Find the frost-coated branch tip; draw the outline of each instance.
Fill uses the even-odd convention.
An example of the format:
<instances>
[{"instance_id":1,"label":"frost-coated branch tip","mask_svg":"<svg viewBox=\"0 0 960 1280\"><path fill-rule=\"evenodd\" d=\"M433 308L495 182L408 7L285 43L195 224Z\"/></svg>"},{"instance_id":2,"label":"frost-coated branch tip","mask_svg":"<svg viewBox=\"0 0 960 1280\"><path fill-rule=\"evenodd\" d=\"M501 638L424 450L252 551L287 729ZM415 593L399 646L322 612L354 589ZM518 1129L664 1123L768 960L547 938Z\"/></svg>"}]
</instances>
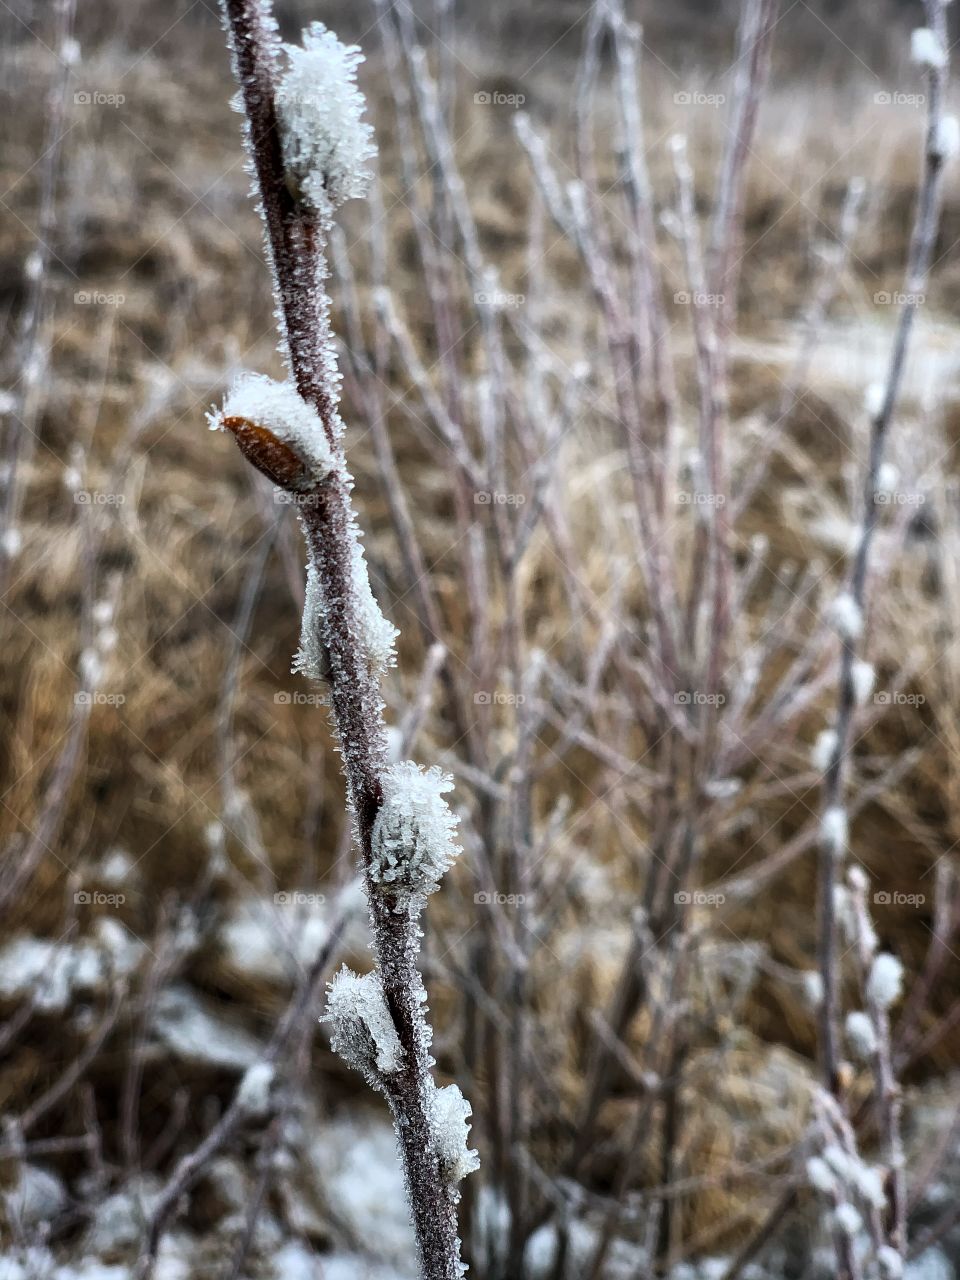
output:
<instances>
[{"instance_id":1,"label":"frost-coated branch tip","mask_svg":"<svg viewBox=\"0 0 960 1280\"><path fill-rule=\"evenodd\" d=\"M287 65L277 87L276 100L284 159L290 183L298 200L324 218L349 199L365 197L372 179L366 165L376 154L371 126L362 119L366 103L356 84L357 67L364 57L357 46L346 46L321 23L313 23L302 34L302 46L283 45Z\"/></svg>"},{"instance_id":2,"label":"frost-coated branch tip","mask_svg":"<svg viewBox=\"0 0 960 1280\"><path fill-rule=\"evenodd\" d=\"M439 889L441 879L461 850L454 840L458 821L443 796L454 787L451 777L435 766L426 770L411 760L388 766L383 775L383 802L374 824L370 878L378 889L396 899L398 912L422 905L423 898Z\"/></svg>"},{"instance_id":3,"label":"frost-coated branch tip","mask_svg":"<svg viewBox=\"0 0 960 1280\"><path fill-rule=\"evenodd\" d=\"M331 1024L331 1048L350 1065L364 1074L373 1087L382 1089L382 1076L397 1072L402 1065L403 1049L385 999L380 978L376 971L359 976L344 965L329 984L326 1012L321 1020Z\"/></svg>"},{"instance_id":4,"label":"frost-coated branch tip","mask_svg":"<svg viewBox=\"0 0 960 1280\"><path fill-rule=\"evenodd\" d=\"M207 415L211 430L230 430L247 460L282 489L295 492L307 491L328 477L338 467L321 419L315 408L303 399L291 381L279 382L265 375L245 372L237 378L224 399L222 407Z\"/></svg>"}]
</instances>

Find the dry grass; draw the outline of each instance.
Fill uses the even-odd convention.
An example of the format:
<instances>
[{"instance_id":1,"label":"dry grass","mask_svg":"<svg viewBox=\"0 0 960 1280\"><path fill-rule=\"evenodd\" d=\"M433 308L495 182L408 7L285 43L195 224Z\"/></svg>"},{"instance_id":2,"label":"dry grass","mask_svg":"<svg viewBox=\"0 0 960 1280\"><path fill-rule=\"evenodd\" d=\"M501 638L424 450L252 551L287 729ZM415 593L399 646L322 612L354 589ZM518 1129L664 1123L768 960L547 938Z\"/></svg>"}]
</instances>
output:
<instances>
[{"instance_id":1,"label":"dry grass","mask_svg":"<svg viewBox=\"0 0 960 1280\"><path fill-rule=\"evenodd\" d=\"M9 859L36 824L75 700L86 540L96 531L98 579L122 578L115 650L101 687L123 704L95 706L60 830L17 905L12 927L47 938L91 930L96 909L73 905L76 888L99 884L104 855L123 848L137 868L118 918L139 938L155 940L161 903L190 899L203 883L204 938L180 974L230 1017L260 1033L281 1003L280 983L238 975L217 942L216 922L247 894L313 888L345 878L341 776L322 712L276 700L300 687L288 673L299 625L301 551L290 513L249 477L228 440L205 434L203 416L237 364L277 372L273 322L256 218L249 205L220 34L206 27L151 50L133 65L106 43L84 54L83 78L102 92L126 94L122 108L71 108L65 146L50 331L53 368L26 477L23 551L4 595L0 839ZM817 361L782 431L768 477L742 517L739 534L767 538L772 557L749 602L759 634L766 605L813 570L826 597L846 563L853 461L863 453L862 391L881 367L889 323L873 294L899 286L916 168L916 112L875 106L869 78L815 95L803 82L779 84L769 101L748 192L742 331L734 352L734 468L748 466L762 420L780 394L821 240L834 228L849 176L861 172L871 185L865 215ZM902 761L896 784L869 798L853 825L853 849L879 887L926 895L926 906L877 909L881 942L917 971L929 946L935 869L957 842L958 564L956 330L949 317L960 295L960 269L949 252L960 229L960 191L949 187L932 294L920 328L895 447L904 477L918 478L927 499L903 537L898 510L885 519L878 558L895 559L894 588L877 600L871 634L879 687L918 695L913 705L872 706L856 750L858 777L868 781ZM693 1107L680 1158L685 1178L708 1180L782 1151L803 1132L815 1027L797 986L782 973L814 964L812 859L800 855L756 895L727 905L722 938L766 943L770 960L744 992L735 1032L722 955L693 983L701 1003L685 1084ZM545 826L561 790L571 807L548 855L568 878L531 973L550 1078L533 1152L546 1170L575 1120L589 1036L583 1010L607 1006L628 934L627 913L645 874L646 815L595 807L613 772L584 746L552 763L546 733L534 825ZM827 686L774 756L750 761L705 865L707 882L729 882L780 849L809 822L818 784L780 789L778 776L798 777L832 696ZM628 490L610 401L598 386L596 412L565 441L557 494L584 554L580 568L585 599L604 603L618 589L640 625L647 604L632 583L618 584L607 546ZM504 112L476 107L468 77L458 88L459 155L486 250L506 287L527 294L525 247L531 181ZM36 199L45 58L39 46L23 44L2 94L19 127L1 156L8 217L0 236L5 315L17 315ZM446 477L397 403L389 413L393 442L456 659L468 660L470 636L451 538L454 515ZM387 615L401 628L400 663L386 694L392 714L409 704L424 657L403 583L374 453L348 385L345 417L374 578ZM549 538L537 536L517 585L527 643L578 675L601 640L603 611L576 613ZM381 145L392 276L428 368L438 353L420 283L377 53L366 68ZM560 358L590 358L597 326L574 254L559 241L545 257L551 292L542 327ZM16 1111L41 1094L72 1050L60 1027L36 1019L0 1068L0 1111ZM762 1215L763 1200L734 1179L684 1197L683 1236L693 1249L726 1246ZM140 1114L146 1146L161 1132L173 1090L224 1095L230 1076L180 1076L162 1061L152 1064ZM524 81L500 70L501 92L521 83L533 116L561 122L569 54L560 50ZM690 118L671 101L669 77L655 71L648 87L653 185L670 188L663 137ZM608 1187L634 1091L625 1076L601 1118L606 1139L586 1166L593 1190ZM108 1152L116 1141L111 1108L132 1034L122 1023L91 1073ZM456 943L475 888L469 865L438 910L434 954ZM910 1068L917 1089L957 1068L960 1027L952 1028ZM442 1066L457 1063L458 993L441 982L435 989ZM712 172L723 118L704 107L692 127L696 173ZM237 661L233 776L225 781L220 722L224 674ZM643 720L624 732L617 690L603 689L600 706L637 760L651 747ZM673 307L681 401L692 406L692 348L683 308ZM416 747L421 758L455 750L449 720L434 706ZM343 1098L354 1088L319 1046L321 1088ZM960 969L951 957L926 1017L949 1010ZM42 1134L76 1132L76 1103L68 1098L43 1121ZM252 563L269 547L248 626L237 634ZM78 508L70 468L80 468L82 490L123 500ZM211 824L225 825L225 858L208 872ZM81 291L123 294L119 306L75 304ZM636 1182L657 1183L656 1132ZM649 1025L639 1016L626 1043L639 1053ZM370 314L362 246L357 251L362 309ZM390 393L401 398L410 386L398 367ZM348 242L362 231L364 210L353 211ZM514 745L505 719L500 744L505 760ZM479 84L492 58L478 47ZM181 1142L203 1130L188 1121ZM813 624L800 610L798 636Z\"/></svg>"}]
</instances>

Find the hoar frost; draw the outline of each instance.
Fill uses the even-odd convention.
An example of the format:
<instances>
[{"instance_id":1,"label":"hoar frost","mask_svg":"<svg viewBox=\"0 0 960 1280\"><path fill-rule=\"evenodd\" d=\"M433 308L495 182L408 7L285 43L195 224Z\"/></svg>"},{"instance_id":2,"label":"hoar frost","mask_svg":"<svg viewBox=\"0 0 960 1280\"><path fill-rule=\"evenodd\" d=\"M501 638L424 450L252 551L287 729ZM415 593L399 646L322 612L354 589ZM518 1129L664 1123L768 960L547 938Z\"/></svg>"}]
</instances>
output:
<instances>
[{"instance_id":1,"label":"hoar frost","mask_svg":"<svg viewBox=\"0 0 960 1280\"><path fill-rule=\"evenodd\" d=\"M396 662L395 641L400 632L384 617L372 591L367 564L355 525L352 529L352 565L353 601L357 612L358 640L374 674L380 676ZM307 564L307 578L299 649L294 660L293 671L312 679L323 680L329 672L329 660L324 640L325 624L322 586L315 564Z\"/></svg>"},{"instance_id":2,"label":"hoar frost","mask_svg":"<svg viewBox=\"0 0 960 1280\"><path fill-rule=\"evenodd\" d=\"M322 1020L331 1023L331 1046L347 1063L363 1073L374 1086L378 1086L381 1074L390 1074L399 1070L403 1056L403 1049L387 1005L379 975L375 972L359 976L344 965L330 983L326 1012Z\"/></svg>"},{"instance_id":3,"label":"hoar frost","mask_svg":"<svg viewBox=\"0 0 960 1280\"><path fill-rule=\"evenodd\" d=\"M458 820L442 796L453 788L452 779L435 766L426 770L410 760L389 766L382 775L383 801L373 827L370 877L376 887L397 898L397 910L404 910L438 889L440 880L460 851L454 837Z\"/></svg>"},{"instance_id":4,"label":"hoar frost","mask_svg":"<svg viewBox=\"0 0 960 1280\"><path fill-rule=\"evenodd\" d=\"M431 1101L431 1122L438 1154L446 1183L453 1186L479 1167L479 1158L477 1150L468 1148L469 1118L472 1113L472 1107L455 1083L435 1090Z\"/></svg>"},{"instance_id":5,"label":"hoar frost","mask_svg":"<svg viewBox=\"0 0 960 1280\"><path fill-rule=\"evenodd\" d=\"M365 103L356 85L357 66L364 58L358 46L346 46L321 23L314 23L303 32L302 46L283 45L287 65L277 87L276 100L284 159L289 178L302 202L325 216L349 199L363 197L369 188L370 176L365 164L376 154L371 126L362 119Z\"/></svg>"},{"instance_id":6,"label":"hoar frost","mask_svg":"<svg viewBox=\"0 0 960 1280\"><path fill-rule=\"evenodd\" d=\"M315 408L302 398L292 381L279 382L265 375L245 372L238 377L224 399L222 408L208 415L211 430L224 430L229 419L241 420L260 433L270 433L265 437L261 434L259 444L263 450L270 450L270 436L294 454L304 468L303 476L297 481L271 473L271 469L254 459L239 433L235 432L245 454L278 484L299 489L311 487L311 482L320 482L336 469L337 463L327 438L322 421Z\"/></svg>"},{"instance_id":7,"label":"hoar frost","mask_svg":"<svg viewBox=\"0 0 960 1280\"><path fill-rule=\"evenodd\" d=\"M881 1009L888 1009L901 997L903 978L903 966L899 959L890 953L880 953L874 960L867 982L866 990L868 999Z\"/></svg>"}]
</instances>

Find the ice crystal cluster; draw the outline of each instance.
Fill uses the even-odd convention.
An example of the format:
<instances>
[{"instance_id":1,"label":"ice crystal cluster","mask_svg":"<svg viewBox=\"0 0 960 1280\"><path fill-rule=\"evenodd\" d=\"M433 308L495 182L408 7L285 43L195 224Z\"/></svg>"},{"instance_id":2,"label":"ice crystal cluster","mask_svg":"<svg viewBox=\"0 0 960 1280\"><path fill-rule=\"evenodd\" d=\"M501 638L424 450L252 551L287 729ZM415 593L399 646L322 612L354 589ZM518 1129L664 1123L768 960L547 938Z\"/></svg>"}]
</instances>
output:
<instances>
[{"instance_id":1,"label":"ice crystal cluster","mask_svg":"<svg viewBox=\"0 0 960 1280\"><path fill-rule=\"evenodd\" d=\"M442 1088L435 1088L431 1099L431 1122L437 1151L445 1182L452 1187L470 1173L476 1171L480 1165L478 1151L468 1148L469 1119L473 1111L469 1102L455 1083Z\"/></svg>"},{"instance_id":2,"label":"ice crystal cluster","mask_svg":"<svg viewBox=\"0 0 960 1280\"><path fill-rule=\"evenodd\" d=\"M304 474L292 487L307 488L310 481L321 482L337 468L337 462L326 435L320 415L299 393L292 381L279 382L265 375L244 371L236 379L225 397L221 408L207 415L212 430L224 430L228 420L246 423L249 429L257 432L263 448L270 449L270 436L292 452L303 466ZM238 432L241 448L248 453ZM278 476L272 475L276 482L281 482Z\"/></svg>"},{"instance_id":3,"label":"ice crystal cluster","mask_svg":"<svg viewBox=\"0 0 960 1280\"><path fill-rule=\"evenodd\" d=\"M381 1087L381 1076L399 1071L403 1056L403 1049L387 1005L379 975L375 971L359 976L344 965L330 983L326 1013L322 1020L331 1023L331 1046L347 1063L363 1073L374 1087Z\"/></svg>"},{"instance_id":4,"label":"ice crystal cluster","mask_svg":"<svg viewBox=\"0 0 960 1280\"><path fill-rule=\"evenodd\" d=\"M399 632L383 615L371 588L367 564L359 537L359 531L355 524L351 527L353 602L357 615L358 641L367 658L371 671L378 677L396 663L395 642ZM307 578L299 649L294 660L293 671L311 679L320 680L328 675L329 661L325 638L326 626L324 594L318 570L312 562L307 565Z\"/></svg>"},{"instance_id":5,"label":"ice crystal cluster","mask_svg":"<svg viewBox=\"0 0 960 1280\"><path fill-rule=\"evenodd\" d=\"M398 912L422 904L422 899L437 890L442 877L452 864L460 850L455 841L457 821L443 796L454 787L452 779L435 766L426 770L411 760L390 765L383 773L383 801L373 828L370 876L375 886L396 899Z\"/></svg>"},{"instance_id":6,"label":"ice crystal cluster","mask_svg":"<svg viewBox=\"0 0 960 1280\"><path fill-rule=\"evenodd\" d=\"M356 83L357 66L364 59L359 47L343 45L334 33L320 23L314 23L303 32L302 46L283 45L286 66L277 87L276 100L285 166L302 202L324 217L348 200L365 196L371 179L366 164L376 154L371 126L362 119L365 103Z\"/></svg>"}]
</instances>

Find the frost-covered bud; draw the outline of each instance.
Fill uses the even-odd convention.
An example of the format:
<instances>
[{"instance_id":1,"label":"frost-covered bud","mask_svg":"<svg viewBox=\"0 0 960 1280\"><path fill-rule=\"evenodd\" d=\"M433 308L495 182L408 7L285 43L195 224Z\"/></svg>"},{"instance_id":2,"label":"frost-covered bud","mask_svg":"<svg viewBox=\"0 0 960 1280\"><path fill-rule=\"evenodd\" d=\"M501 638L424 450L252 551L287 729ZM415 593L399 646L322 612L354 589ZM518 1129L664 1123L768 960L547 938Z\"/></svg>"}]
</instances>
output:
<instances>
[{"instance_id":1,"label":"frost-covered bud","mask_svg":"<svg viewBox=\"0 0 960 1280\"><path fill-rule=\"evenodd\" d=\"M833 1212L832 1217L834 1225L840 1232L849 1238L853 1238L861 1231L863 1224L861 1216L857 1209L852 1204L844 1203L837 1206Z\"/></svg>"},{"instance_id":2,"label":"frost-covered bud","mask_svg":"<svg viewBox=\"0 0 960 1280\"><path fill-rule=\"evenodd\" d=\"M870 1166L860 1161L856 1172L855 1185L857 1190L864 1200L874 1208L881 1209L885 1207L886 1201L883 1170L875 1166Z\"/></svg>"},{"instance_id":3,"label":"frost-covered bud","mask_svg":"<svg viewBox=\"0 0 960 1280\"><path fill-rule=\"evenodd\" d=\"M814 768L822 772L828 768L832 760L837 747L838 735L834 729L825 729L818 735L811 753L811 758Z\"/></svg>"},{"instance_id":4,"label":"frost-covered bud","mask_svg":"<svg viewBox=\"0 0 960 1280\"><path fill-rule=\"evenodd\" d=\"M897 957L884 951L875 957L867 982L866 991L868 999L881 1009L888 1009L899 999L902 992L903 976L903 965Z\"/></svg>"},{"instance_id":5,"label":"frost-covered bud","mask_svg":"<svg viewBox=\"0 0 960 1280\"><path fill-rule=\"evenodd\" d=\"M426 770L410 760L388 766L383 775L383 801L373 827L370 878L381 891L395 897L398 912L416 906L422 898L438 890L440 880L461 850L454 840L458 820L443 797L453 786L452 778L435 766Z\"/></svg>"},{"instance_id":6,"label":"frost-covered bud","mask_svg":"<svg viewBox=\"0 0 960 1280\"><path fill-rule=\"evenodd\" d=\"M947 64L947 53L942 42L936 32L929 28L916 28L911 35L911 59L918 65L935 69L943 69Z\"/></svg>"},{"instance_id":7,"label":"frost-covered bud","mask_svg":"<svg viewBox=\"0 0 960 1280\"><path fill-rule=\"evenodd\" d=\"M882 1280L901 1280L904 1270L904 1263L901 1254L890 1245L882 1245L877 1252L877 1260Z\"/></svg>"},{"instance_id":8,"label":"frost-covered bud","mask_svg":"<svg viewBox=\"0 0 960 1280\"><path fill-rule=\"evenodd\" d=\"M878 468L876 485L878 493L889 495L895 490L899 480L899 473L895 465L889 462L885 462ZM879 411L879 405L876 412L870 416L875 416Z\"/></svg>"},{"instance_id":9,"label":"frost-covered bud","mask_svg":"<svg viewBox=\"0 0 960 1280\"><path fill-rule=\"evenodd\" d=\"M476 1171L480 1165L478 1151L468 1148L469 1118L472 1113L471 1104L463 1096L458 1086L453 1084L442 1088L435 1088L431 1101L431 1121L436 1148L445 1182L450 1186L454 1186L470 1173Z\"/></svg>"},{"instance_id":10,"label":"frost-covered bud","mask_svg":"<svg viewBox=\"0 0 960 1280\"><path fill-rule=\"evenodd\" d=\"M824 1159L818 1156L814 1156L807 1160L806 1170L809 1183L814 1188L824 1194L832 1194L836 1188L837 1184L834 1174Z\"/></svg>"},{"instance_id":11,"label":"frost-covered bud","mask_svg":"<svg viewBox=\"0 0 960 1280\"><path fill-rule=\"evenodd\" d=\"M850 592L843 592L835 598L830 608L829 615L830 622L841 638L847 641L856 640L861 635L863 628L863 622L862 611Z\"/></svg>"},{"instance_id":12,"label":"frost-covered bud","mask_svg":"<svg viewBox=\"0 0 960 1280\"><path fill-rule=\"evenodd\" d=\"M887 387L882 383L876 382L868 385L864 393L864 407L867 414L872 420L879 417L884 405ZM881 476L889 465L884 463L880 470ZM893 483L896 484L896 473L895 468L891 468L894 474ZM882 489L887 487L882 483L878 486Z\"/></svg>"},{"instance_id":13,"label":"frost-covered bud","mask_svg":"<svg viewBox=\"0 0 960 1280\"><path fill-rule=\"evenodd\" d=\"M228 430L233 433L241 450L248 461L282 489L302 492L312 488L336 469L337 461L329 443L319 414L299 393L292 381L278 382L266 376L247 372L237 378L224 400L222 408L207 415L211 430Z\"/></svg>"},{"instance_id":14,"label":"frost-covered bud","mask_svg":"<svg viewBox=\"0 0 960 1280\"><path fill-rule=\"evenodd\" d=\"M855 702L857 706L865 705L873 689L875 678L875 669L871 663L864 661L857 661L852 664L851 677Z\"/></svg>"},{"instance_id":15,"label":"frost-covered bud","mask_svg":"<svg viewBox=\"0 0 960 1280\"><path fill-rule=\"evenodd\" d=\"M825 810L822 816L820 827L820 836L823 846L836 858L841 857L846 851L849 834L847 812L841 805L832 805Z\"/></svg>"},{"instance_id":16,"label":"frost-covered bud","mask_svg":"<svg viewBox=\"0 0 960 1280\"><path fill-rule=\"evenodd\" d=\"M809 1008L814 1009L819 1008L823 1001L824 991L822 976L817 970L805 970L801 976L803 997Z\"/></svg>"},{"instance_id":17,"label":"frost-covered bud","mask_svg":"<svg viewBox=\"0 0 960 1280\"><path fill-rule=\"evenodd\" d=\"M938 122L933 142L935 154L942 161L948 161L954 159L960 151L960 123L955 115L944 115Z\"/></svg>"},{"instance_id":18,"label":"frost-covered bud","mask_svg":"<svg viewBox=\"0 0 960 1280\"><path fill-rule=\"evenodd\" d=\"M327 216L347 200L366 196L371 178L366 164L376 153L371 126L362 119L366 103L356 84L357 66L364 58L358 46L344 46L333 32L320 23L314 23L302 33L302 46L283 45L287 64L277 87L276 102L284 160L289 183L298 199L318 213Z\"/></svg>"},{"instance_id":19,"label":"frost-covered bud","mask_svg":"<svg viewBox=\"0 0 960 1280\"><path fill-rule=\"evenodd\" d=\"M851 1050L855 1057L862 1061L868 1061L876 1051L877 1043L873 1023L867 1014L862 1011L851 1011L847 1016L845 1025L846 1037Z\"/></svg>"},{"instance_id":20,"label":"frost-covered bud","mask_svg":"<svg viewBox=\"0 0 960 1280\"><path fill-rule=\"evenodd\" d=\"M261 1061L249 1067L242 1078L236 1097L237 1105L245 1112L255 1118L264 1117L270 1110L270 1096L275 1077L275 1071L272 1065Z\"/></svg>"},{"instance_id":21,"label":"frost-covered bud","mask_svg":"<svg viewBox=\"0 0 960 1280\"><path fill-rule=\"evenodd\" d=\"M375 971L359 976L344 965L330 983L326 1012L321 1020L331 1024L331 1046L347 1063L363 1073L374 1087L379 1087L381 1076L400 1070L403 1057L403 1049L386 1001L379 976Z\"/></svg>"}]
</instances>

